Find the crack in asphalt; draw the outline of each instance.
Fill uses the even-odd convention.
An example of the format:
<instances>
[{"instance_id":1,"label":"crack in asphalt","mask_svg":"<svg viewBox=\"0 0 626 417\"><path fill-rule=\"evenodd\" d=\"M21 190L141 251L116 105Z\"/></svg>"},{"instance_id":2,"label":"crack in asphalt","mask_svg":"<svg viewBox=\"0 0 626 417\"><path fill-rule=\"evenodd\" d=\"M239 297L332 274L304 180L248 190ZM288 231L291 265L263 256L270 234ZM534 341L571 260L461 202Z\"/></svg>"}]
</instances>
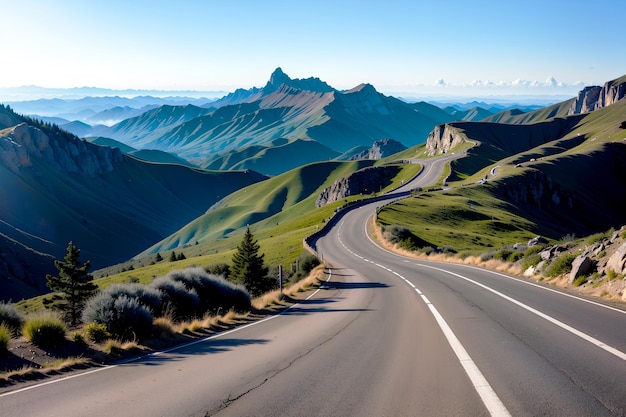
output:
<instances>
[{"instance_id":1,"label":"crack in asphalt","mask_svg":"<svg viewBox=\"0 0 626 417\"><path fill-rule=\"evenodd\" d=\"M333 334L316 345L311 347L299 355L294 358L283 367L275 370L260 382L241 393L234 396L229 395L218 407L211 411L206 413L204 417L210 417L224 410L238 400L250 393L260 388L272 379L287 370L297 362L319 348L333 340L353 323L360 318L360 314L357 314L342 327L340 328ZM367 302L364 311L368 310L371 304L373 297L372 293Z\"/></svg>"}]
</instances>

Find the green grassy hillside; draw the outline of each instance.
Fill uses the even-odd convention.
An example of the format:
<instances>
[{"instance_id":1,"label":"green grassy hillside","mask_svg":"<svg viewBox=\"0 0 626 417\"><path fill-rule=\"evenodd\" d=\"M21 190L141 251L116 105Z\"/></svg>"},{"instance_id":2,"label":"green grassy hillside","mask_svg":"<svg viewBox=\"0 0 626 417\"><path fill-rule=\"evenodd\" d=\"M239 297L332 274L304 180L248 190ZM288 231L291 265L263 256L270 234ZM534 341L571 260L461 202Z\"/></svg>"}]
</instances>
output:
<instances>
[{"instance_id":1,"label":"green grassy hillside","mask_svg":"<svg viewBox=\"0 0 626 417\"><path fill-rule=\"evenodd\" d=\"M314 202L321 190L336 179L343 177L363 167L372 165L374 161L344 162L338 162L317 163L300 167L266 181L241 189L226 197L204 214L183 227L182 229L140 254L139 257L171 250L184 245L207 242L228 236L231 233L247 225L251 225L286 211L305 200L309 203L299 206L299 211L295 214L292 209L288 215L302 215L314 209Z\"/></svg>"},{"instance_id":2,"label":"green grassy hillside","mask_svg":"<svg viewBox=\"0 0 626 417\"><path fill-rule=\"evenodd\" d=\"M300 166L314 162L335 159L338 153L322 145L318 142L310 140L299 140L289 141L280 139L271 142L268 146L251 146L236 150L215 158L201 165L205 168L223 170L241 170L250 169L268 175L278 175Z\"/></svg>"},{"instance_id":3,"label":"green grassy hillside","mask_svg":"<svg viewBox=\"0 0 626 417\"><path fill-rule=\"evenodd\" d=\"M472 148L466 157L455 164L456 177L449 190L423 194L388 206L379 213L379 221L384 227L396 224L409 227L417 236L435 247L451 247L458 251L480 252L486 248L526 241L530 237L538 234L557 240L566 235L583 236L619 227L626 222L626 178L624 174L626 167L626 99L605 108L583 116L573 116L548 122L524 126L511 126L483 123L464 124L464 133L472 140L481 141L480 146ZM476 183L487 177L487 182Z\"/></svg>"}]
</instances>

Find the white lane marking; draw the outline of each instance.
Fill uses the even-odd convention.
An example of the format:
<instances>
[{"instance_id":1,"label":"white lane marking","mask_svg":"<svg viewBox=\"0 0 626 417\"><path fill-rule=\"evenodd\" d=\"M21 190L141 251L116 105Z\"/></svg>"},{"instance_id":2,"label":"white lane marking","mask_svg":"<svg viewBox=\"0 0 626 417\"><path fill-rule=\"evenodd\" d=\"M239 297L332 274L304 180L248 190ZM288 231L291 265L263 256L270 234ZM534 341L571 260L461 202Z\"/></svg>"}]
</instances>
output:
<instances>
[{"instance_id":1,"label":"white lane marking","mask_svg":"<svg viewBox=\"0 0 626 417\"><path fill-rule=\"evenodd\" d=\"M301 304L301 302L290 306L279 313L261 320L214 335L200 339L184 344L175 346L171 348L122 361L112 365L108 365L95 369L80 373L41 383L16 390L7 392L0 394L0 398L11 395L23 392L72 379L107 370L115 368L122 365L134 362L151 357L161 355L219 338L233 333L268 321L276 318L286 313L291 309ZM303 301L307 301L317 294L323 288L318 288ZM326 282L328 282L332 276L332 269L329 268Z\"/></svg>"},{"instance_id":2,"label":"white lane marking","mask_svg":"<svg viewBox=\"0 0 626 417\"><path fill-rule=\"evenodd\" d=\"M514 277L494 271L470 265L458 264L464 267L474 269L481 271L490 273L496 275L521 283L535 287L558 294L567 297L590 304L608 309L622 314L626 314L626 310L619 309L611 306L599 303L595 301L582 298L560 291L550 288L531 282L523 280L518 279Z\"/></svg>"},{"instance_id":3,"label":"white lane marking","mask_svg":"<svg viewBox=\"0 0 626 417\"><path fill-rule=\"evenodd\" d=\"M510 417L511 415L481 372L452 330L433 304L430 301L419 289L401 274L395 272L393 273L414 289L425 303L431 312L464 370L489 413L493 417ZM345 244L339 239L340 244L350 253L358 257L354 252L347 248ZM382 270L386 268L381 266Z\"/></svg>"},{"instance_id":4,"label":"white lane marking","mask_svg":"<svg viewBox=\"0 0 626 417\"><path fill-rule=\"evenodd\" d=\"M415 265L436 270L452 275L467 281L497 295L518 306L546 320L571 333L601 348L619 358L626 361L626 354L617 349L558 320L515 299L478 282L464 276L444 269L418 263Z\"/></svg>"}]
</instances>

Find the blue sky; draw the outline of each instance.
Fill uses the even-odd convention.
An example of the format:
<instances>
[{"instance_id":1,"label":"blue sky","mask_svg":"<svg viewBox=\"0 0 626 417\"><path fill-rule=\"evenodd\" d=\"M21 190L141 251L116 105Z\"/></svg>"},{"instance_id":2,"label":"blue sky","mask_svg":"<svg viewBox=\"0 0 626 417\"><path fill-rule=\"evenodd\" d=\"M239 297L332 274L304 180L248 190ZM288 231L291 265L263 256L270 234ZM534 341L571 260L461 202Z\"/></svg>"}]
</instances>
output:
<instances>
[{"instance_id":1,"label":"blue sky","mask_svg":"<svg viewBox=\"0 0 626 417\"><path fill-rule=\"evenodd\" d=\"M279 66L292 78L318 77L339 89L350 88L362 82L370 82L381 92L420 95L572 95L583 85L599 84L626 74L626 36L620 16L626 11L622 0L464 1L348 1L206 0L188 1L100 0L12 1L0 0L2 4L0 87L35 85L54 88L92 86L119 89L138 89L225 91L264 85L272 71Z\"/></svg>"}]
</instances>

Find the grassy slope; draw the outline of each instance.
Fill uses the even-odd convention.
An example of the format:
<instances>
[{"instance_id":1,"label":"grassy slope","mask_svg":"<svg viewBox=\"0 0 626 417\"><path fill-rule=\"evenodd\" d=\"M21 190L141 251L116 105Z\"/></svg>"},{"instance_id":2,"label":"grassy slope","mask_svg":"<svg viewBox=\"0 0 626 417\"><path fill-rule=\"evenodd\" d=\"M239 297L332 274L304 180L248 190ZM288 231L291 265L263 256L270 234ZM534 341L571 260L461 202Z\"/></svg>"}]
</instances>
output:
<instances>
[{"instance_id":1,"label":"grassy slope","mask_svg":"<svg viewBox=\"0 0 626 417\"><path fill-rule=\"evenodd\" d=\"M287 265L295 260L303 251L302 242L305 237L323 226L324 222L331 217L335 210L347 202L363 197L353 196L315 210L315 201L319 192L335 180L349 174L362 167L371 165L373 161L360 161L358 162L331 162L312 164L289 172L280 176L236 192L220 204L223 210L228 205L237 205L240 210L232 217L227 217L223 219L231 225L238 223L240 228L231 232L225 237L220 237L224 230L221 220L210 213L191 223L180 231L181 235L187 234L195 236L201 229L209 231L214 237L196 245L173 249L178 253L182 250L188 259L172 263L164 262L151 265L155 257L146 252L142 254L148 256L134 262L134 270L119 273L119 266L100 271L98 275L111 275L98 280L101 286L112 282L127 282L132 277L146 283L156 276L162 275L174 268L181 268L192 265L207 266L214 263L230 263L234 249L239 243L246 224L239 215L254 216L246 211L245 206L256 214L263 213L267 216L256 223L250 223L251 229L259 243L267 264L272 265L282 264ZM385 192L414 176L420 169L420 165L402 165L402 170ZM282 210L271 215L265 208L271 205L275 207L282 206ZM168 249L164 254L165 259L170 253Z\"/></svg>"},{"instance_id":2,"label":"grassy slope","mask_svg":"<svg viewBox=\"0 0 626 417\"><path fill-rule=\"evenodd\" d=\"M421 195L386 207L379 215L381 225L399 224L408 226L414 233L434 246L451 246L458 250L480 251L486 247L496 247L526 240L537 233L557 240L567 234L585 235L621 226L626 220L623 208L626 204L626 178L623 173L626 166L626 130L619 127L626 118L626 99L613 105L585 116L577 116L567 119L573 123L552 141L534 146L535 140L528 141L527 135L537 127L520 126L512 130L494 124L490 132L487 124L477 125L480 129L472 129L471 133L484 142L482 147L474 148L464 163L456 165L457 179L452 190ZM547 180L545 187L552 186L562 200L564 195L571 197L572 205L567 200L556 204L550 197L550 193L539 203L511 200L512 192L525 190L530 193L538 178ZM483 145L490 139L496 138L498 151L513 150L516 145L502 143L503 137L511 140L513 131L520 128L526 149L499 160L493 156L498 153ZM485 185L476 184L477 179L491 178ZM492 179L490 170L497 167L497 176ZM497 139L498 132L505 132L509 134ZM479 152L487 148L486 155Z\"/></svg>"},{"instance_id":3,"label":"grassy slope","mask_svg":"<svg viewBox=\"0 0 626 417\"><path fill-rule=\"evenodd\" d=\"M339 154L316 141L299 139L285 143L272 142L271 146L252 146L230 152L225 155L215 159L205 167L213 169L230 170L241 170L250 169L268 175L278 175L303 165L318 161L334 159Z\"/></svg>"}]
</instances>

